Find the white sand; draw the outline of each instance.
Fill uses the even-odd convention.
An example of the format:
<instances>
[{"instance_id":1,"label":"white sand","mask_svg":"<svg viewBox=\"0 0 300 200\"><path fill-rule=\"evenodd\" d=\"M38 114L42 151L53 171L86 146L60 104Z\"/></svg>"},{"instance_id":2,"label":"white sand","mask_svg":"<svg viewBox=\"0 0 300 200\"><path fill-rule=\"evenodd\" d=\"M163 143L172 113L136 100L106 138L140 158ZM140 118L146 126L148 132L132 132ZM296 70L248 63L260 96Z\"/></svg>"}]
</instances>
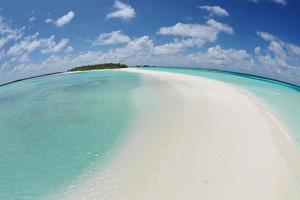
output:
<instances>
[{"instance_id":1,"label":"white sand","mask_svg":"<svg viewBox=\"0 0 300 200\"><path fill-rule=\"evenodd\" d=\"M134 69L126 69L130 71L143 73L144 80L140 88L136 90L133 100L138 109L139 115L134 132L116 157L106 169L101 171L75 189L63 199L103 199L156 200L161 199L174 200L178 199L183 200L217 200L221 199L230 200L255 200L300 199L299 175L298 162L300 157L292 141L288 138L284 128L268 110L252 96L230 85L218 81L184 75Z\"/></svg>"}]
</instances>

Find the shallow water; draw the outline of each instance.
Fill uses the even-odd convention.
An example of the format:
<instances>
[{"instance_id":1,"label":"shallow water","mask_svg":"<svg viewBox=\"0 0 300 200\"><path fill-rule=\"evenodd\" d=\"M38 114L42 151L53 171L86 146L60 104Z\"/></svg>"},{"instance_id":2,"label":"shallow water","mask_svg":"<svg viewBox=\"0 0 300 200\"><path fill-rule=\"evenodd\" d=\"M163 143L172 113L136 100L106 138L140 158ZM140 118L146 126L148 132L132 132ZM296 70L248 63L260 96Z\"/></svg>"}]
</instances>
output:
<instances>
[{"instance_id":1,"label":"shallow water","mask_svg":"<svg viewBox=\"0 0 300 200\"><path fill-rule=\"evenodd\" d=\"M92 173L94 167L99 168L111 155L114 148L125 137L135 112L134 108L129 99L131 91L138 85L139 77L133 73L110 71L66 74L36 78L8 85L0 88L0 199L7 200L26 199L39 199L59 190L84 174Z\"/></svg>"},{"instance_id":2,"label":"shallow water","mask_svg":"<svg viewBox=\"0 0 300 200\"><path fill-rule=\"evenodd\" d=\"M141 69L163 71L170 72L179 73L210 78L222 81L233 84L240 87L245 90L250 92L260 99L274 111L277 115L288 127L292 137L300 144L300 87L295 86L280 82L268 79L240 74L221 72L205 70L189 68L180 68L158 67L149 67Z\"/></svg>"},{"instance_id":3,"label":"shallow water","mask_svg":"<svg viewBox=\"0 0 300 200\"><path fill-rule=\"evenodd\" d=\"M39 199L55 197L55 193L64 192L77 180L87 178L94 173L94 169L104 166L121 144L128 134L136 113L135 108L130 99L131 94L141 81L138 74L115 70L109 71L104 70L90 72L63 74L36 78L7 85L0 88L0 199L10 200L21 199L27 200L32 199ZM271 107L291 130L294 138L300 143L300 87L294 87L281 83L260 78L194 69L170 68L154 68L145 68L145 69L180 73L211 78L234 84L252 93Z\"/></svg>"}]
</instances>

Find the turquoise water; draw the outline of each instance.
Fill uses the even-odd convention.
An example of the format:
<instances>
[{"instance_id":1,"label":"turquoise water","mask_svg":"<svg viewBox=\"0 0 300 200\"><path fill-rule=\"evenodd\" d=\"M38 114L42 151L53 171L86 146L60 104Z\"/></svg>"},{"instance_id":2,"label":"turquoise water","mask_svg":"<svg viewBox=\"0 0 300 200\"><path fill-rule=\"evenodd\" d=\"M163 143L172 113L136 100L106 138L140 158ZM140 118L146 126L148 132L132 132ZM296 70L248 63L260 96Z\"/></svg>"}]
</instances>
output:
<instances>
[{"instance_id":1,"label":"turquoise water","mask_svg":"<svg viewBox=\"0 0 300 200\"><path fill-rule=\"evenodd\" d=\"M293 138L300 144L300 87L295 86L276 81L271 80L258 77L239 74L230 73L213 71L196 69L188 68L179 68L157 67L147 67L146 70L153 70L162 71L185 74L204 77L210 78L222 81L236 85L250 92L259 98L275 112L287 126L289 128Z\"/></svg>"},{"instance_id":2,"label":"turquoise water","mask_svg":"<svg viewBox=\"0 0 300 200\"><path fill-rule=\"evenodd\" d=\"M139 83L139 76L133 73L114 71L65 74L36 78L0 87L0 199L7 200L23 199L21 200L40 199L63 188L82 174L92 172L93 168L99 167L109 158L114 148L125 137L130 124L134 116L135 110L129 99L131 92Z\"/></svg>"},{"instance_id":3,"label":"turquoise water","mask_svg":"<svg viewBox=\"0 0 300 200\"><path fill-rule=\"evenodd\" d=\"M135 116L135 109L130 100L131 93L139 84L141 80L138 74L115 70L109 71L104 71L64 74L35 78L0 87L0 199L11 200L19 199L26 200L47 198L58 192L66 189L74 180L78 180L83 175L87 177L93 174L94 169L103 166L120 144L126 137ZM281 117L291 130L294 138L300 143L300 88L262 78L193 69L171 68L144 68L148 70L155 70L186 74L211 78L234 84L256 95L274 110Z\"/></svg>"}]
</instances>

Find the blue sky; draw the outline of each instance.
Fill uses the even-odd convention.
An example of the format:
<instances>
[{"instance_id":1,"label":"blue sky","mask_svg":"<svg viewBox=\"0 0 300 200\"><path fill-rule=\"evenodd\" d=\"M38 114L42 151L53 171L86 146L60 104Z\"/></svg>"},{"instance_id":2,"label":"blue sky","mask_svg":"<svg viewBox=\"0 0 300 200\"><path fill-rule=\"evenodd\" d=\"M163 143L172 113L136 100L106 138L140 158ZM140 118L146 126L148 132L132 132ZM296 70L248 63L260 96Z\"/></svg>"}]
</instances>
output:
<instances>
[{"instance_id":1,"label":"blue sky","mask_svg":"<svg viewBox=\"0 0 300 200\"><path fill-rule=\"evenodd\" d=\"M125 0L120 1L108 0L70 1L54 0L50 1L32 0L11 0L0 3L0 83L34 75L65 70L73 66L106 62L120 62L132 65L141 65L145 64L171 66L214 68L256 74L295 83L300 85L300 2L296 0L185 0L150 0Z\"/></svg>"}]
</instances>

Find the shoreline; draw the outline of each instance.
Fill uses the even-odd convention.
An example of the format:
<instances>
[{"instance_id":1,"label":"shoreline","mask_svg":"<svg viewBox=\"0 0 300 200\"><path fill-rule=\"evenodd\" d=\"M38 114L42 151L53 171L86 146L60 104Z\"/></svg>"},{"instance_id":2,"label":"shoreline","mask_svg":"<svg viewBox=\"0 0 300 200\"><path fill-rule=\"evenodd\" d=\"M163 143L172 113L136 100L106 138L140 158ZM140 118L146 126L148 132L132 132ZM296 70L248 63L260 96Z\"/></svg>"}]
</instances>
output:
<instances>
[{"instance_id":1,"label":"shoreline","mask_svg":"<svg viewBox=\"0 0 300 200\"><path fill-rule=\"evenodd\" d=\"M242 76L253 79L257 79L256 78L266 81L275 82L275 83L284 85L288 87L290 87L298 91L300 91L300 85L294 83L283 81L285 80L276 79L265 76L262 76L254 74L240 72L234 71L228 71L219 69L209 68L188 67L179 67L171 66L173 67L163 66L150 66L146 67L140 67L145 69L150 68L164 68L169 69L167 68L174 69L183 69L198 70L212 72L221 73L225 74ZM138 67L131 67L134 68L140 68Z\"/></svg>"},{"instance_id":2,"label":"shoreline","mask_svg":"<svg viewBox=\"0 0 300 200\"><path fill-rule=\"evenodd\" d=\"M162 199L247 199L298 199L300 195L299 180L299 152L295 150L291 141L284 135L286 131L282 125L270 112L264 105L251 95L228 84L209 79L165 72L158 72L134 69L124 69L134 73L141 73L144 82L135 92L132 99L140 113L133 133L110 164L104 169L74 189L62 199Z\"/></svg>"},{"instance_id":3,"label":"shoreline","mask_svg":"<svg viewBox=\"0 0 300 200\"><path fill-rule=\"evenodd\" d=\"M149 66L149 67L156 68L161 68L180 69L185 69L198 70L211 72L222 73L231 75L235 75L242 76L253 79L257 78L266 81L274 82L278 84L281 84L285 86L289 87L298 91L300 91L300 85L295 84L293 83L287 82L277 79L270 78L265 76L261 76L253 74L242 73L240 72L230 71L215 69L202 68L190 67L178 67L172 66L174 67L156 66ZM24 80L36 78L51 75L62 74L66 74L70 73L95 71L108 70L115 70L117 69L97 69L99 70L95 70L75 71L63 71L50 73L33 76L3 83L0 84L0 87L3 86L17 82L24 81ZM137 69L141 68L143 69L147 69L148 67L142 67L134 66L130 66L126 69ZM125 69L119 68L117 70L123 70Z\"/></svg>"},{"instance_id":4,"label":"shoreline","mask_svg":"<svg viewBox=\"0 0 300 200\"><path fill-rule=\"evenodd\" d=\"M0 84L0 87L15 83L23 81L32 79L37 78L38 78L46 76L56 75L60 74L64 74L66 72L61 71L63 72L56 72L44 74L33 76L25 78L23 78L12 81L7 82Z\"/></svg>"}]
</instances>

